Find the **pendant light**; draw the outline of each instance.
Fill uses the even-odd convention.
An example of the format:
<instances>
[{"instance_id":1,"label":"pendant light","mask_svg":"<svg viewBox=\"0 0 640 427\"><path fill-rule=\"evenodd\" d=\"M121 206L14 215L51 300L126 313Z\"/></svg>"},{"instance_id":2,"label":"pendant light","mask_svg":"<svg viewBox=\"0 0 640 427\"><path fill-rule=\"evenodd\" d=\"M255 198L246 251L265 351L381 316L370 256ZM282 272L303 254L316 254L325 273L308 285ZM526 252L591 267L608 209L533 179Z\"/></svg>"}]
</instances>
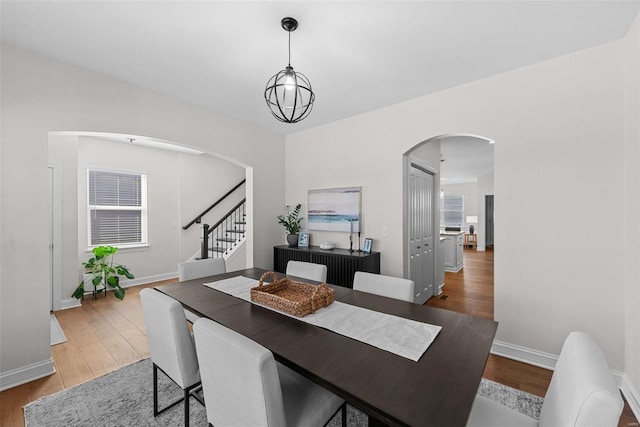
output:
<instances>
[{"instance_id":1,"label":"pendant light","mask_svg":"<svg viewBox=\"0 0 640 427\"><path fill-rule=\"evenodd\" d=\"M267 84L264 95L267 105L274 117L280 121L288 123L296 123L307 117L311 111L315 98L308 78L301 73L295 72L290 62L291 52L291 32L296 30L298 23L296 19L290 17L286 17L281 20L281 27L289 33L289 62L286 68L280 71L270 78Z\"/></svg>"}]
</instances>

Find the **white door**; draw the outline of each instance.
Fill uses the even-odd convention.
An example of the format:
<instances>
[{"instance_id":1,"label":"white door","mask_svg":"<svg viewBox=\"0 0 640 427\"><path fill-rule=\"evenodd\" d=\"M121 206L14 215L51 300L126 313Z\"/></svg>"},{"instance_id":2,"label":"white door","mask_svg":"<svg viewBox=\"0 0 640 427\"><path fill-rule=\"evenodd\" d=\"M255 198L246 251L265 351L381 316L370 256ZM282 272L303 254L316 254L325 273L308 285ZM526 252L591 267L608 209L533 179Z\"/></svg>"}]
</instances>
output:
<instances>
[{"instance_id":1,"label":"white door","mask_svg":"<svg viewBox=\"0 0 640 427\"><path fill-rule=\"evenodd\" d=\"M409 186L409 231L410 253L410 267L409 278L415 282L414 302L422 304L434 295L435 267L433 201L433 175L419 168L412 164L410 169Z\"/></svg>"}]
</instances>

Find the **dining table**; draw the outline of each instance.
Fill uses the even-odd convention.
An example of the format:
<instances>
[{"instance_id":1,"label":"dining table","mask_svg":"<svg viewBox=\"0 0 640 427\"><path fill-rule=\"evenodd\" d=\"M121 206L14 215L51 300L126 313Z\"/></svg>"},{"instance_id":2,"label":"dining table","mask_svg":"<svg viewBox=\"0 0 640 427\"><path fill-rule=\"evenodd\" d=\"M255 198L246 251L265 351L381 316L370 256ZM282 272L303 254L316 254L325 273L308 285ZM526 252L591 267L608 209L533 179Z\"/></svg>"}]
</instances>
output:
<instances>
[{"instance_id":1,"label":"dining table","mask_svg":"<svg viewBox=\"0 0 640 427\"><path fill-rule=\"evenodd\" d=\"M179 301L185 309L214 321L257 342L272 352L276 360L341 397L350 404L366 413L373 424L411 426L465 426L470 413L498 325L495 321L428 306L416 304L329 284L335 292L335 301L381 313L441 327L435 338L417 361L412 360L374 346L236 297L212 288L206 284L240 276L258 280L267 270L258 268L251 268L192 280L156 286L155 289ZM288 275L289 279L314 284L318 283ZM279 272L277 277L288 277Z\"/></svg>"}]
</instances>

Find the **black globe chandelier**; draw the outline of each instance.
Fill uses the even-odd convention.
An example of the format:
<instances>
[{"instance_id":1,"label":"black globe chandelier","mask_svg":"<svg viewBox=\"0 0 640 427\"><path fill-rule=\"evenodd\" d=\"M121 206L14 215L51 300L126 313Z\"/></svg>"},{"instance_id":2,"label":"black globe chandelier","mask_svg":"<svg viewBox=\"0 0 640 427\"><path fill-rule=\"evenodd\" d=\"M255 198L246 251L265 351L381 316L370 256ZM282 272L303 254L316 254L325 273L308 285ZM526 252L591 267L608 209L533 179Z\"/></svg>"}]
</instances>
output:
<instances>
[{"instance_id":1,"label":"black globe chandelier","mask_svg":"<svg viewBox=\"0 0 640 427\"><path fill-rule=\"evenodd\" d=\"M286 17L281 20L281 27L289 33L289 62L286 68L280 71L273 76L269 80L264 94L266 102L273 116L280 121L288 123L296 123L307 117L311 111L315 98L309 79L301 73L295 72L290 63L291 51L291 32L298 28L298 23L296 19L290 17Z\"/></svg>"}]
</instances>

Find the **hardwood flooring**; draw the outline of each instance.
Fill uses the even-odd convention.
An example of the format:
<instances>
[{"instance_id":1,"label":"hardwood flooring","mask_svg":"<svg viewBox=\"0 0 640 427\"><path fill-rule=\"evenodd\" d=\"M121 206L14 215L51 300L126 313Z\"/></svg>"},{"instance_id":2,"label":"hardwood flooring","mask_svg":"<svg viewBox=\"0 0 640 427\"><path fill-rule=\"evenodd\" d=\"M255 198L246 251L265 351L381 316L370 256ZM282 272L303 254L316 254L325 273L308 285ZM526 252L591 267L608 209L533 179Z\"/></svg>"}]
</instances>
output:
<instances>
[{"instance_id":1,"label":"hardwood flooring","mask_svg":"<svg viewBox=\"0 0 640 427\"><path fill-rule=\"evenodd\" d=\"M0 394L0 425L4 427L24 427L22 406L39 398L90 380L149 356L139 294L141 289L175 281L171 280L129 288L124 301L118 301L111 295L94 300L91 296L84 300L82 307L55 312L68 341L51 347L56 373L52 375L5 391ZM465 250L464 255L465 268L459 273L446 273L443 294L428 301L427 305L470 314L476 316L493 319L493 251L477 252L473 250ZM521 390L541 396L545 395L551 376L551 371L501 357L490 355L483 376L488 379ZM639 426L638 422L625 401L625 407L618 427Z\"/></svg>"}]
</instances>

